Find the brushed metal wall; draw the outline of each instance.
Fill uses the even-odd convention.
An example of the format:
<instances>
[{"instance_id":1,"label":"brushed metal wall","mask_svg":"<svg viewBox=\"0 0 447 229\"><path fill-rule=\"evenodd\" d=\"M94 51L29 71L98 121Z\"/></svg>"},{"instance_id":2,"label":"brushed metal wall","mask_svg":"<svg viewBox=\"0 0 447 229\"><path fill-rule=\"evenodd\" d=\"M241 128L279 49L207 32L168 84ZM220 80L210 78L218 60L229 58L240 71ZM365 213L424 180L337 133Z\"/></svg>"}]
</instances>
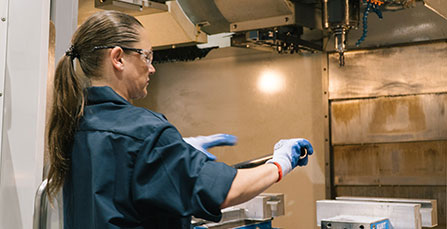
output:
<instances>
[{"instance_id":1,"label":"brushed metal wall","mask_svg":"<svg viewBox=\"0 0 447 229\"><path fill-rule=\"evenodd\" d=\"M446 42L442 41L436 43L351 52L347 54L347 68L339 68L335 54L329 54L329 77L331 120L331 130L334 185L333 186L335 196L351 195L362 196L437 199L438 208L439 229L445 229L447 217L447 166L447 125L446 120L447 94Z\"/></svg>"},{"instance_id":2,"label":"brushed metal wall","mask_svg":"<svg viewBox=\"0 0 447 229\"><path fill-rule=\"evenodd\" d=\"M332 116L331 123L331 127L332 145L367 143L396 142L427 141L428 140L447 140L447 114L445 110L447 106L447 94L424 94L420 95L413 95L393 97L383 97L367 99L354 99L343 101L339 101L331 103L331 112Z\"/></svg>"},{"instance_id":3,"label":"brushed metal wall","mask_svg":"<svg viewBox=\"0 0 447 229\"><path fill-rule=\"evenodd\" d=\"M322 82L322 64L327 60L325 55L319 54L305 56L295 55L285 55L233 48L225 48L212 51L208 57L199 61L161 64L156 66L157 73L151 77L148 97L134 103L164 114L180 131L183 136L207 135L222 132L238 136L239 140L237 146L217 148L210 151L221 161L232 164L262 156L273 152L273 146L279 139L301 137L309 139L313 143L315 151L307 167L297 169L282 181L266 191L286 193L286 215L274 220L274 227L293 228L316 228L315 201L325 198L324 137L324 126Z\"/></svg>"},{"instance_id":4,"label":"brushed metal wall","mask_svg":"<svg viewBox=\"0 0 447 229\"><path fill-rule=\"evenodd\" d=\"M447 66L445 63L447 59L447 42L443 41L429 44L424 44L408 46L346 52L345 55L346 64L343 68L338 65L338 54L333 54L329 55L329 61L330 65L329 72L330 77L329 90L331 100L360 98L395 95L407 95L429 93L438 93L447 91L447 78L445 75L447 71Z\"/></svg>"}]
</instances>

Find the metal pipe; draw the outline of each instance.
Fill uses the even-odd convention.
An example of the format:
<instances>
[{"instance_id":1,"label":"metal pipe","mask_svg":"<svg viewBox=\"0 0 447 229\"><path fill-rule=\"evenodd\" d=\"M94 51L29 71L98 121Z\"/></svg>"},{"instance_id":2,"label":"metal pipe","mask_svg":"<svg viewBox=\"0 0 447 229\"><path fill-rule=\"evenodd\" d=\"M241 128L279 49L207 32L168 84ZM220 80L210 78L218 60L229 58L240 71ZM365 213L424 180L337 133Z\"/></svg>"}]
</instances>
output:
<instances>
[{"instance_id":1,"label":"metal pipe","mask_svg":"<svg viewBox=\"0 0 447 229\"><path fill-rule=\"evenodd\" d=\"M47 227L47 211L48 207L47 194L47 187L48 181L46 178L40 185L37 191L36 192L34 204L33 225L33 229L46 229Z\"/></svg>"},{"instance_id":2,"label":"metal pipe","mask_svg":"<svg viewBox=\"0 0 447 229\"><path fill-rule=\"evenodd\" d=\"M273 158L273 156L272 154L268 154L258 158L246 161L232 165L232 167L237 168L235 169L240 169L253 168L261 165L266 163L269 160ZM308 155L307 150L306 148L301 148L299 160L304 158Z\"/></svg>"},{"instance_id":3,"label":"metal pipe","mask_svg":"<svg viewBox=\"0 0 447 229\"><path fill-rule=\"evenodd\" d=\"M273 155L269 154L271 155L266 155L258 158L246 161L236 164L235 164L231 166L237 169L240 169L253 168L261 165L266 163L269 160L273 158Z\"/></svg>"}]
</instances>

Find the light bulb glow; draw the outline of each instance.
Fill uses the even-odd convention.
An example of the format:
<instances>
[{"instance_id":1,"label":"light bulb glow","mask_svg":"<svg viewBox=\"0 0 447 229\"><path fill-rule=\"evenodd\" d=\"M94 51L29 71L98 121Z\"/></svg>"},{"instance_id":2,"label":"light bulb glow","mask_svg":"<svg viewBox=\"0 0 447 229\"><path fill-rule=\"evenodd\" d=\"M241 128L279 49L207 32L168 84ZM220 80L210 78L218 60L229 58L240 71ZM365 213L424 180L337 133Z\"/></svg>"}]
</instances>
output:
<instances>
[{"instance_id":1,"label":"light bulb glow","mask_svg":"<svg viewBox=\"0 0 447 229\"><path fill-rule=\"evenodd\" d=\"M263 71L258 80L258 89L263 92L266 93L271 94L276 93L280 91L284 88L284 80L282 75L275 71L274 71L268 70L270 71Z\"/></svg>"}]
</instances>

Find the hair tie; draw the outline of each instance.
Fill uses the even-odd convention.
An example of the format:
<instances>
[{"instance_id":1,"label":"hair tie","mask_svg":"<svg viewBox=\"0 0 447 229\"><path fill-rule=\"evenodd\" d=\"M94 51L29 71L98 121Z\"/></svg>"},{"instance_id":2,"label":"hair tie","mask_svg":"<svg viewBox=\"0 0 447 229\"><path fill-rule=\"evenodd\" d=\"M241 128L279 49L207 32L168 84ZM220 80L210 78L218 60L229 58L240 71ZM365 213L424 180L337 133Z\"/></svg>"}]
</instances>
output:
<instances>
[{"instance_id":1,"label":"hair tie","mask_svg":"<svg viewBox=\"0 0 447 229\"><path fill-rule=\"evenodd\" d=\"M69 49L65 52L65 55L71 57L73 59L78 58L79 60L80 56L80 55L76 48L75 49L74 45L71 45Z\"/></svg>"}]
</instances>

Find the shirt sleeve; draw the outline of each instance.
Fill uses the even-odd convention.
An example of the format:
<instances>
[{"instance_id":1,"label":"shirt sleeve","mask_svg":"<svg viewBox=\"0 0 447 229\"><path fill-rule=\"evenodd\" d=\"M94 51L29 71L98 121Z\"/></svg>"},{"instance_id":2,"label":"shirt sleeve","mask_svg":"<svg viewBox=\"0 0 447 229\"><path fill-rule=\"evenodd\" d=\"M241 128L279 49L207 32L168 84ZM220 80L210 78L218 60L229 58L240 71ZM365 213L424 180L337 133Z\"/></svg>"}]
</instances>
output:
<instances>
[{"instance_id":1,"label":"shirt sleeve","mask_svg":"<svg viewBox=\"0 0 447 229\"><path fill-rule=\"evenodd\" d=\"M211 161L201 152L184 142L178 131L171 125L165 125L156 129L154 134L146 139L136 159L132 183L132 193L135 206L141 215L148 214L152 216L155 214L163 214L182 217L194 215L196 217L218 222L221 218L220 204L225 200L227 195L237 171L237 170L223 163Z\"/></svg>"}]
</instances>

